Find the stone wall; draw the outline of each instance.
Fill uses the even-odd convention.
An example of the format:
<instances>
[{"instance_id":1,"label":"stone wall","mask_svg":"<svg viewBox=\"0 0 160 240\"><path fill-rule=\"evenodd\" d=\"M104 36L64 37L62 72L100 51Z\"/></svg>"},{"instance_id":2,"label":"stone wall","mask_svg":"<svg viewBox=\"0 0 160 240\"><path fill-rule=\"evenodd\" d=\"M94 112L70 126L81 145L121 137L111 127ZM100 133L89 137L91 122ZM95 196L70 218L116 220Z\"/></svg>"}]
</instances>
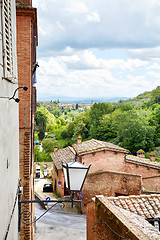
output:
<instances>
[{"instance_id":1,"label":"stone wall","mask_svg":"<svg viewBox=\"0 0 160 240\"><path fill-rule=\"evenodd\" d=\"M142 185L142 179L140 175L131 174L119 172L109 171L105 171L103 172L97 172L89 174L88 175L84 184L82 191L84 196L83 200L83 204L85 205L96 195L114 196L125 195L138 195L141 193Z\"/></svg>"}]
</instances>

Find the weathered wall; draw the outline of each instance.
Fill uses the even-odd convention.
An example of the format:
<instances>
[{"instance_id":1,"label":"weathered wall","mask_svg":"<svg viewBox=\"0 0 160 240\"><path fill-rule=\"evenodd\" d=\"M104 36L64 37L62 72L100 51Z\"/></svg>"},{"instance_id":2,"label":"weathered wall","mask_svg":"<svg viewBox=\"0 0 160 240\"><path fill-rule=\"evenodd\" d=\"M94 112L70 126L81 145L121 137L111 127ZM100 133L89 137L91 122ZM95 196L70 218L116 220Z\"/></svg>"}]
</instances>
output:
<instances>
[{"instance_id":1,"label":"weathered wall","mask_svg":"<svg viewBox=\"0 0 160 240\"><path fill-rule=\"evenodd\" d=\"M18 131L19 127L18 110L18 104L13 100L9 100L10 97L12 97L15 90L18 86L17 83L16 64L17 66L16 57L16 44L15 23L16 25L15 18L16 14L14 1L12 1L13 33L13 74L16 78L14 84L7 80L2 78L4 77L3 70L3 58L2 60L3 52L2 39L5 39L2 33L1 14L1 9L0 12L0 73L0 108L1 112L0 117L0 201L1 205L0 224L0 238L4 239L10 219L14 204L16 196L18 186L19 172L19 135ZM13 216L10 227L7 240L18 240L18 204L16 204L15 210Z\"/></svg>"},{"instance_id":2,"label":"weathered wall","mask_svg":"<svg viewBox=\"0 0 160 240\"><path fill-rule=\"evenodd\" d=\"M160 176L154 176L152 177L147 177L142 179L143 183L144 190L151 192L156 192L160 193Z\"/></svg>"},{"instance_id":3,"label":"weathered wall","mask_svg":"<svg viewBox=\"0 0 160 240\"><path fill-rule=\"evenodd\" d=\"M87 154L81 157L81 161L86 165L92 164L89 173L92 173L98 171L116 171L140 175L142 176L142 181L143 183L143 178L146 178L144 182L144 186L147 190L152 191L160 191L159 182L160 177L160 173L158 169L146 166L141 165L137 165L134 163L126 162L125 159L126 157L124 153L118 153L111 151L99 151L101 152L96 152L92 154ZM153 178L148 178L148 177L152 177ZM158 178L155 176L159 176ZM154 185L152 184L154 181Z\"/></svg>"},{"instance_id":4,"label":"weathered wall","mask_svg":"<svg viewBox=\"0 0 160 240\"><path fill-rule=\"evenodd\" d=\"M157 176L159 175L160 177L160 173L158 169L150 167L139 165L140 166L136 166L136 164L128 162L126 162L122 169L122 171L124 171L130 173L134 173L142 175L142 178L152 176Z\"/></svg>"},{"instance_id":5,"label":"weathered wall","mask_svg":"<svg viewBox=\"0 0 160 240\"><path fill-rule=\"evenodd\" d=\"M140 175L130 174L126 173L107 171L103 171L105 172L97 172L89 174L88 175L84 184L82 192L83 192L84 196L83 200L83 204L86 205L88 201L92 201L90 200L96 195L114 196L119 195L137 195L141 193L142 185L142 179Z\"/></svg>"},{"instance_id":6,"label":"weathered wall","mask_svg":"<svg viewBox=\"0 0 160 240\"><path fill-rule=\"evenodd\" d=\"M124 172L120 170L124 167L125 154L124 153L116 152L108 150L104 151L100 151L88 154L81 156L81 162L87 165L91 164L90 173L98 171L112 170L113 171L119 171Z\"/></svg>"},{"instance_id":7,"label":"weathered wall","mask_svg":"<svg viewBox=\"0 0 160 240\"><path fill-rule=\"evenodd\" d=\"M21 5L19 6L31 7L32 5L32 0L16 0L16 5L18 6Z\"/></svg>"},{"instance_id":8,"label":"weathered wall","mask_svg":"<svg viewBox=\"0 0 160 240\"><path fill-rule=\"evenodd\" d=\"M36 24L37 23L33 21L36 19L35 13L36 15L35 9L31 9L26 7L22 8L18 7L17 10L17 48L18 70L19 86L25 86L29 89L26 92L22 90L19 93L20 102L19 105L19 122L20 152L20 172L21 184L24 188L24 193L22 197L23 200L27 200L34 199L33 171L33 167L34 139L34 121L33 86L33 71L35 60L33 57L33 50L35 54L36 49L34 43L34 29ZM22 223L20 235L20 239L27 240L33 239L33 225L26 225ZM34 219L34 204L23 204L22 209L29 209L31 212L31 221L35 220ZM31 1L16 1L22 6L31 4Z\"/></svg>"},{"instance_id":9,"label":"weathered wall","mask_svg":"<svg viewBox=\"0 0 160 240\"><path fill-rule=\"evenodd\" d=\"M132 225L131 224L126 218L124 220L124 215L123 215L110 203L104 204L96 198L95 203L94 201L90 202L87 206L87 240L110 240L121 239L121 235L122 236L126 239L138 240L145 239L149 239L140 231Z\"/></svg>"},{"instance_id":10,"label":"weathered wall","mask_svg":"<svg viewBox=\"0 0 160 240\"><path fill-rule=\"evenodd\" d=\"M88 197L94 196L87 190L95 192L95 194L102 194L112 195L116 193L127 195L135 194L139 194L142 184L146 190L153 191L160 191L160 177L157 178L156 176L160 176L160 173L158 169L150 167L138 165L138 166L134 163L126 162L126 157L125 153L122 153L108 150L106 151L100 151L79 156L78 160L86 165L91 165L89 172L89 174L102 172L106 171L110 171L119 172L123 175L122 173L126 173L134 175L128 179L126 184L117 173L117 178L116 175L112 173L112 177L107 173L104 182L98 175L92 176L90 174L90 180L92 177L92 181L90 181L90 184L85 183L84 187L81 191L87 194L86 201L87 201ZM56 178L58 183L59 179L63 184L64 180L61 172L57 178L56 170L54 163L53 171L53 175L54 183ZM65 188L63 185L61 188L57 188L57 191L60 191L63 197ZM139 177L135 177L134 174L139 175ZM142 177L142 183L140 178L140 174ZM136 181L136 185L134 187L134 181ZM89 181L89 176L86 181ZM147 178L143 181L143 178ZM150 179L147 177L152 177ZM130 188L127 187L130 185ZM91 183L94 182L94 184Z\"/></svg>"}]
</instances>

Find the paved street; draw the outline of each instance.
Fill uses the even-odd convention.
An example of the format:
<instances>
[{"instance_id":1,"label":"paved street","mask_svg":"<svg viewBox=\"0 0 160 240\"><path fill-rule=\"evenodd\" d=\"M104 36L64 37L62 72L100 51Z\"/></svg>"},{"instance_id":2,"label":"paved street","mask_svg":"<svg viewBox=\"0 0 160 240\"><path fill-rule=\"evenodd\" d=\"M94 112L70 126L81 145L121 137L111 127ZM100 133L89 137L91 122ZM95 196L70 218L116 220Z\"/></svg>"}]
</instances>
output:
<instances>
[{"instance_id":1,"label":"paved street","mask_svg":"<svg viewBox=\"0 0 160 240\"><path fill-rule=\"evenodd\" d=\"M65 211L61 208L59 204L58 204L54 207L46 214L39 220L37 221L36 225L36 229L35 236L34 240L54 240L52 239L61 240L86 240L86 216L84 215L77 214L73 208L73 210L68 206L71 204L66 204ZM56 199L57 197L52 193L43 193L42 188L43 190L43 184L51 181L44 179L38 179L36 180L35 181L35 191L38 196L40 196L40 199L46 199L46 197L50 197L52 199ZM35 204L35 212L36 218L37 218L47 210L43 209L39 203ZM49 203L47 207L51 207L53 204ZM71 209L73 212L69 212Z\"/></svg>"},{"instance_id":2,"label":"paved street","mask_svg":"<svg viewBox=\"0 0 160 240\"><path fill-rule=\"evenodd\" d=\"M61 240L85 240L86 238L86 216L84 215L80 215L73 213L64 212L58 204L57 206L52 209L45 215L39 220L37 221L36 226L35 240L54 240L52 239ZM35 208L36 217L40 216L45 210L38 204L37 205L36 203ZM51 206L50 204L49 207Z\"/></svg>"}]
</instances>

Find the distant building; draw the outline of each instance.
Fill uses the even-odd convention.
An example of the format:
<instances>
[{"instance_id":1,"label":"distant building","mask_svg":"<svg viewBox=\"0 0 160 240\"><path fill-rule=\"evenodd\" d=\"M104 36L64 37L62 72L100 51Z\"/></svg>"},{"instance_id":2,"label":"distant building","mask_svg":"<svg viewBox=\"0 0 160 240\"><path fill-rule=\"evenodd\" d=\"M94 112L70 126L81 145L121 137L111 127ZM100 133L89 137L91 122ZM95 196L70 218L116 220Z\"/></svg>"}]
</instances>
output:
<instances>
[{"instance_id":1,"label":"distant building","mask_svg":"<svg viewBox=\"0 0 160 240\"><path fill-rule=\"evenodd\" d=\"M18 86L17 73L16 43L16 14L15 1L11 0L5 0L1 1L0 16L1 21L0 28L0 108L1 112L0 117L0 204L1 202L0 211L0 239L14 240L18 240L18 199L19 173L19 128L18 109L19 105L13 100L8 99L13 96L14 92Z\"/></svg>"},{"instance_id":2,"label":"distant building","mask_svg":"<svg viewBox=\"0 0 160 240\"><path fill-rule=\"evenodd\" d=\"M32 7L32 0L16 0L17 11L17 15L16 19L17 23L17 49L18 71L19 86L25 86L29 88L25 94L21 91L19 94L20 101L19 106L19 129L20 151L20 170L21 186L23 186L23 193L22 200L29 200L34 199L33 173L34 151L34 115L36 108L36 93L35 82L36 58L37 34L37 13L36 9ZM32 240L34 231L33 224L28 225L21 223L20 239L25 240ZM34 221L34 204L23 204L22 210L29 209L31 213L30 221Z\"/></svg>"}]
</instances>

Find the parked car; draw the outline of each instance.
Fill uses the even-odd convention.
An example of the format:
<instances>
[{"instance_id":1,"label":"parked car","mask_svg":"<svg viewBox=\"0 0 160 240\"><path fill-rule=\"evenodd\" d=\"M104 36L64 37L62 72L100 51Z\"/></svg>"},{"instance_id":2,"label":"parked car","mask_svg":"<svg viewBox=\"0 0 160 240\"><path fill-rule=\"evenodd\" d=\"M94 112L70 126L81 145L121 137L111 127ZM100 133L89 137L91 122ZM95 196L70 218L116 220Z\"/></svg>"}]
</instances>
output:
<instances>
[{"instance_id":1,"label":"parked car","mask_svg":"<svg viewBox=\"0 0 160 240\"><path fill-rule=\"evenodd\" d=\"M53 187L52 183L47 183L45 184L44 184L43 188L43 192L53 192Z\"/></svg>"}]
</instances>

